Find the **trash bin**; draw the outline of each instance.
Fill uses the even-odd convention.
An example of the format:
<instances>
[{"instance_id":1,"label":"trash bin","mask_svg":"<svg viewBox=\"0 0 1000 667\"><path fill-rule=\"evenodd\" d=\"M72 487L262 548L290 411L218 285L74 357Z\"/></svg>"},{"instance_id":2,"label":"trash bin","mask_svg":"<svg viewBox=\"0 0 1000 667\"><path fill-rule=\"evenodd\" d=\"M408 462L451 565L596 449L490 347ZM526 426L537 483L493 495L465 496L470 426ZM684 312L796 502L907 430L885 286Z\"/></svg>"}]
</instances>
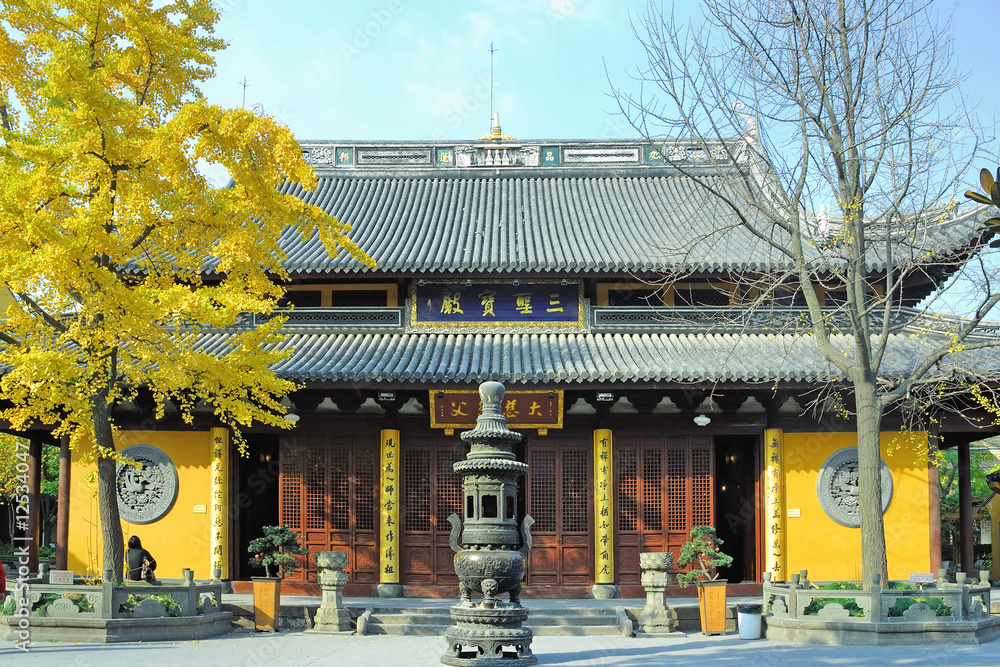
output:
<instances>
[{"instance_id":1,"label":"trash bin","mask_svg":"<svg viewBox=\"0 0 1000 667\"><path fill-rule=\"evenodd\" d=\"M739 638L752 640L761 638L761 624L762 604L737 604Z\"/></svg>"}]
</instances>

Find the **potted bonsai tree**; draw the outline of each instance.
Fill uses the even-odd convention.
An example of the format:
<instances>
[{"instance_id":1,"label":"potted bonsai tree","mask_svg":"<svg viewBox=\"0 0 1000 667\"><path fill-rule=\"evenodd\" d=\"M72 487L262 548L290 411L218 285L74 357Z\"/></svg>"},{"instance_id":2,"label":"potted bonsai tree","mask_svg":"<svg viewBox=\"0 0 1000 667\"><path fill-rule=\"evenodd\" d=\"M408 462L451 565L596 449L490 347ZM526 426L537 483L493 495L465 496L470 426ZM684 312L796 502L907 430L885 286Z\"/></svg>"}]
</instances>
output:
<instances>
[{"instance_id":1,"label":"potted bonsai tree","mask_svg":"<svg viewBox=\"0 0 1000 667\"><path fill-rule=\"evenodd\" d=\"M295 557L309 552L298 544L298 534L285 526L263 526L264 535L251 541L248 550L253 555L249 561L255 566L264 567L266 577L252 577L254 594L255 626L257 630L277 631L280 612L280 585L282 577L295 571L297 564Z\"/></svg>"},{"instance_id":2,"label":"potted bonsai tree","mask_svg":"<svg viewBox=\"0 0 1000 667\"><path fill-rule=\"evenodd\" d=\"M696 526L691 529L689 538L682 548L677 562L680 567L693 566L690 571L676 575L680 587L686 587L692 583L697 584L701 625L703 634L724 634L726 630L726 579L718 579L717 568L731 565L733 558L720 551L719 546L724 542L716 535L715 528L708 526Z\"/></svg>"}]
</instances>

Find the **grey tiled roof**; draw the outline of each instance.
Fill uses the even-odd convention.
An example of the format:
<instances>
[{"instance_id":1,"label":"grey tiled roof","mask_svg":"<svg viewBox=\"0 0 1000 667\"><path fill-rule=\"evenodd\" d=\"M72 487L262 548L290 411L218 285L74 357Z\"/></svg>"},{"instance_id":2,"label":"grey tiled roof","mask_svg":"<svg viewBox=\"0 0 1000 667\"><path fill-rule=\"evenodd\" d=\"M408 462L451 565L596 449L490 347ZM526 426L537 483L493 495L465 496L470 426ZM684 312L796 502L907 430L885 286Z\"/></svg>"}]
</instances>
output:
<instances>
[{"instance_id":1,"label":"grey tiled roof","mask_svg":"<svg viewBox=\"0 0 1000 667\"><path fill-rule=\"evenodd\" d=\"M774 334L339 334L290 334L282 346L295 348L291 357L276 368L280 376L300 381L333 381L406 383L413 382L471 383L489 379L512 383L655 382L734 382L827 381L837 378L837 373L821 356L812 340L804 336ZM934 341L935 336L915 337L902 334L893 336L883 367L883 374L905 375L923 354L919 347ZM997 366L999 350L982 350L964 354L962 374L975 376L980 368ZM223 348L229 333L207 334L203 342L209 350ZM850 340L845 336L838 341L846 347Z\"/></svg>"},{"instance_id":2,"label":"grey tiled roof","mask_svg":"<svg viewBox=\"0 0 1000 667\"><path fill-rule=\"evenodd\" d=\"M790 268L789 262L763 241L736 226L724 205L689 179L663 168L629 167L567 171L527 169L441 175L440 171L411 169L401 173L352 171L320 175L317 189L309 194L295 184L283 187L353 226L351 237L379 263L379 271L410 274L447 273L555 272L563 274L644 272L681 268L703 272ZM292 272L369 272L348 257L330 258L316 236L302 243L296 230L288 230L282 240L289 257L285 267ZM934 225L922 245L944 255L967 245L980 227L977 215L968 215ZM868 270L880 270L886 266L876 249L869 258ZM714 183L724 193L735 187L720 177ZM698 241L713 234L711 242Z\"/></svg>"}]
</instances>

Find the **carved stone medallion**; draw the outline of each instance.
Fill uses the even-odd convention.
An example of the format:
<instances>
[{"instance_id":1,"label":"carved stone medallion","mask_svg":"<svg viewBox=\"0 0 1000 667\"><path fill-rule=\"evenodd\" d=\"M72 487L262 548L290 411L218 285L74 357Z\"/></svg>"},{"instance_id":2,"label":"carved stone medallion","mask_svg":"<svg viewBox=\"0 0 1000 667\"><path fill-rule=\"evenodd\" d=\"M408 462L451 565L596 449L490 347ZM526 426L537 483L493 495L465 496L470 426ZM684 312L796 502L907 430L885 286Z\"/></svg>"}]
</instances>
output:
<instances>
[{"instance_id":1,"label":"carved stone medallion","mask_svg":"<svg viewBox=\"0 0 1000 667\"><path fill-rule=\"evenodd\" d=\"M170 511L176 499L178 490L178 477L176 469L169 457L161 449L148 445L139 444L125 448L119 453L140 463L139 468L121 463L117 464L117 489L120 517L134 524L149 524L162 518Z\"/></svg>"},{"instance_id":2,"label":"carved stone medallion","mask_svg":"<svg viewBox=\"0 0 1000 667\"><path fill-rule=\"evenodd\" d=\"M817 480L817 493L821 506L826 514L838 524L849 527L860 527L859 462L856 447L846 447L832 454L824 463L820 469ZM880 460L881 478L882 512L886 511L890 503L892 495L892 476L886 463Z\"/></svg>"}]
</instances>

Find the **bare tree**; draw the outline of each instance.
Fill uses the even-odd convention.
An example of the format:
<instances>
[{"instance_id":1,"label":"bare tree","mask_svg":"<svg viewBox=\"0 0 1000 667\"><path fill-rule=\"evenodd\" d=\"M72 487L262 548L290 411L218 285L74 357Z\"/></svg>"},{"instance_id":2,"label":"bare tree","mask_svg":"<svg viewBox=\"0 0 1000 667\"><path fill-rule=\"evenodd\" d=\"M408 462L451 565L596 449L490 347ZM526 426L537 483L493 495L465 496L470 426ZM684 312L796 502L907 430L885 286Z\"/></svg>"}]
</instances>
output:
<instances>
[{"instance_id":1,"label":"bare tree","mask_svg":"<svg viewBox=\"0 0 1000 667\"><path fill-rule=\"evenodd\" d=\"M945 320L931 316L935 295L917 305L914 284L935 294L988 242L980 211L956 213L953 195L970 170L981 136L958 88L952 54L950 17L938 18L930 0L703 0L704 19L683 23L654 3L632 25L649 58L628 84L612 87L621 112L661 153L658 157L697 183L706 206L722 221L711 231L666 242L672 282L696 272L700 262L726 244L737 244L769 261L731 274L746 310L773 305L779 292L791 290L804 298L802 339L816 348L830 368L830 386L851 393L857 426L863 577L867 585L873 573L887 574L880 477L880 428L885 412L903 407L918 417L957 391L968 393L979 373L998 370L989 355L999 340L976 327L1000 299L996 285L983 280L969 318ZM904 367L888 361L899 339L918 337ZM830 309L827 288L844 295Z\"/></svg>"}]
</instances>

